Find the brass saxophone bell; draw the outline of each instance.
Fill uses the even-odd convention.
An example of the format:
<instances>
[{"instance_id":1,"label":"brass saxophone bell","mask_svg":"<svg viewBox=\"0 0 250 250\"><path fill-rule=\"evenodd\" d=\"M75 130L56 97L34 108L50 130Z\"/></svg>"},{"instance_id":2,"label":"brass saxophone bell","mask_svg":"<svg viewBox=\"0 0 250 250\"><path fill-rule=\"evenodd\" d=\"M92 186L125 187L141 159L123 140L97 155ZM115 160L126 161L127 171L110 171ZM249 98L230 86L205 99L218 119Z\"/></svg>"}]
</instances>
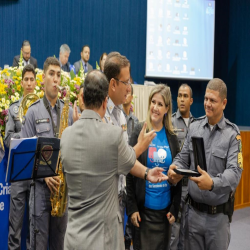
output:
<instances>
[{"instance_id":1,"label":"brass saxophone bell","mask_svg":"<svg viewBox=\"0 0 250 250\"><path fill-rule=\"evenodd\" d=\"M23 120L23 118L26 114L27 110L28 110L29 106L35 102L40 99L38 95L31 93L29 94L28 94L23 98L21 103L19 107L18 114L21 124Z\"/></svg>"}]
</instances>

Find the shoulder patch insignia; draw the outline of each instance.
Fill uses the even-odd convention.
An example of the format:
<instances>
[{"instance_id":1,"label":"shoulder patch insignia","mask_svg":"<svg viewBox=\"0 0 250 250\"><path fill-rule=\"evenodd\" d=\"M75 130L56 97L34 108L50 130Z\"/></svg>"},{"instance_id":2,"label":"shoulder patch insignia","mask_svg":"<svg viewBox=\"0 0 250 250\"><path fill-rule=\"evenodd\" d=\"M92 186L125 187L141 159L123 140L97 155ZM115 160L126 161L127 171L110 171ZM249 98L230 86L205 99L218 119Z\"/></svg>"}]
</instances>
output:
<instances>
[{"instance_id":1,"label":"shoulder patch insignia","mask_svg":"<svg viewBox=\"0 0 250 250\"><path fill-rule=\"evenodd\" d=\"M241 135L237 135L236 138L237 141L241 140Z\"/></svg>"},{"instance_id":2,"label":"shoulder patch insignia","mask_svg":"<svg viewBox=\"0 0 250 250\"><path fill-rule=\"evenodd\" d=\"M13 111L16 115L18 112L18 106L14 106L13 109Z\"/></svg>"}]
</instances>

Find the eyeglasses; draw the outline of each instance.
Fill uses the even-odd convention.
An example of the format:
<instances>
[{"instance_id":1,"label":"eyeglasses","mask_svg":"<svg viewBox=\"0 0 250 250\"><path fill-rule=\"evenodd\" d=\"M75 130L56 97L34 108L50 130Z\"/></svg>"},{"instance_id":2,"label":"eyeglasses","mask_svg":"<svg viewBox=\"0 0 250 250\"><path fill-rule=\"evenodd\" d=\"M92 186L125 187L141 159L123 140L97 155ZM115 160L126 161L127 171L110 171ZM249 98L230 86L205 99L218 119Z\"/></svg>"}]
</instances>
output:
<instances>
[{"instance_id":1,"label":"eyeglasses","mask_svg":"<svg viewBox=\"0 0 250 250\"><path fill-rule=\"evenodd\" d=\"M120 82L126 85L127 86L131 85L131 81L129 80L126 82L120 80L116 78L114 78L115 80Z\"/></svg>"}]
</instances>

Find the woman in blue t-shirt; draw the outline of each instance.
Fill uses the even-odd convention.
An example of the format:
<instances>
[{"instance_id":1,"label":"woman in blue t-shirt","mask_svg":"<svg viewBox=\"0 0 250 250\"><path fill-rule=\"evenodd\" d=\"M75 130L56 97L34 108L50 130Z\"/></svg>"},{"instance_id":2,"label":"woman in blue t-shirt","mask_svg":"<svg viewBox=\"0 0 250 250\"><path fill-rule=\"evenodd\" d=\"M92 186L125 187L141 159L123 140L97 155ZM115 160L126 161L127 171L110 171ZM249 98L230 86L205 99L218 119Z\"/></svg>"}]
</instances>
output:
<instances>
[{"instance_id":1,"label":"woman in blue t-shirt","mask_svg":"<svg viewBox=\"0 0 250 250\"><path fill-rule=\"evenodd\" d=\"M135 227L134 240L134 250L168 250L171 233L171 224L174 222L178 215L181 196L181 181L175 186L171 186L167 181L160 183L151 183L148 181L134 177L130 174L127 175L127 213ZM153 140L148 148L138 159L141 163L150 169L158 166L165 169L164 173L166 174L174 158L179 151L179 146L177 138L173 131L173 127L171 122L172 108L171 95L170 88L162 84L154 87L150 94L147 118L147 131L155 130L157 135ZM136 145L137 140L144 123L140 123L135 127L130 140L130 146Z\"/></svg>"}]
</instances>

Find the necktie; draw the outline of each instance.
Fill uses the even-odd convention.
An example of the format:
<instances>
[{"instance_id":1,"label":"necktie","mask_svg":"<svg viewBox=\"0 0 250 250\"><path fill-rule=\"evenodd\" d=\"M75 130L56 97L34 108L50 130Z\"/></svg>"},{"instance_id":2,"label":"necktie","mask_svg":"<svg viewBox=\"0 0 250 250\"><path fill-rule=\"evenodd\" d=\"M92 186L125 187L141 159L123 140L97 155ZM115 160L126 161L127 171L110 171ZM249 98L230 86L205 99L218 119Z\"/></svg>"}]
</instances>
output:
<instances>
[{"instance_id":1,"label":"necktie","mask_svg":"<svg viewBox=\"0 0 250 250\"><path fill-rule=\"evenodd\" d=\"M87 64L85 64L84 67L84 73L87 73Z\"/></svg>"}]
</instances>

